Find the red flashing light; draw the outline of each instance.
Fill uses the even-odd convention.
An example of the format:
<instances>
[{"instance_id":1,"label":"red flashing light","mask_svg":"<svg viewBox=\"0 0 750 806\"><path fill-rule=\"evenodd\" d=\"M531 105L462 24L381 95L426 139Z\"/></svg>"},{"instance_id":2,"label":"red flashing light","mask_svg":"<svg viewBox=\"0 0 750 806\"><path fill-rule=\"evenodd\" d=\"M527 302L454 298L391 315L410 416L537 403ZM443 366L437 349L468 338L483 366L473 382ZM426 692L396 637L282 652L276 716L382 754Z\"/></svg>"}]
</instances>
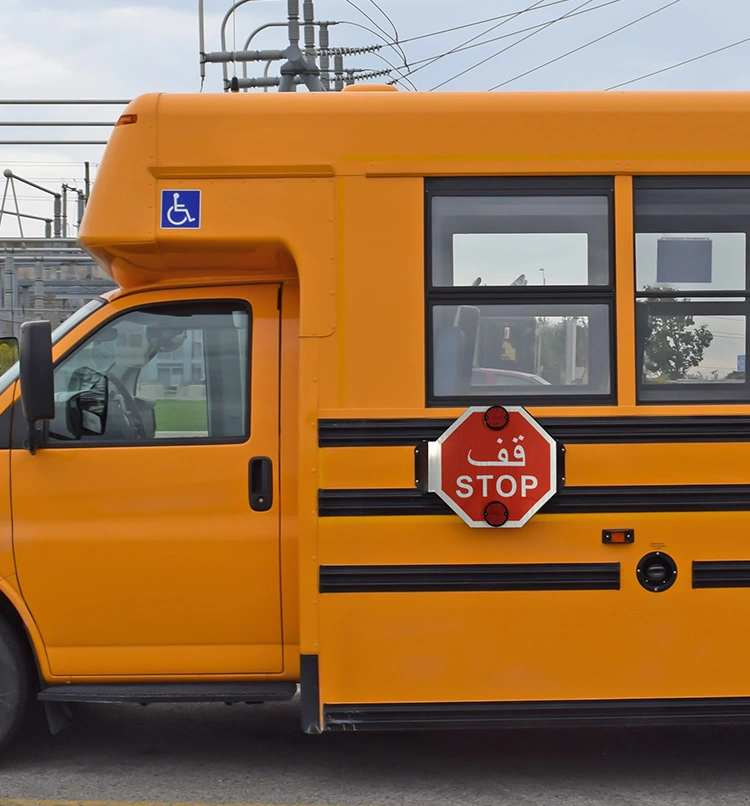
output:
<instances>
[{"instance_id":1,"label":"red flashing light","mask_svg":"<svg viewBox=\"0 0 750 806\"><path fill-rule=\"evenodd\" d=\"M484 510L484 519L490 526L497 527L502 526L509 518L509 512L506 506L502 502L495 501L488 503Z\"/></svg>"},{"instance_id":2,"label":"red flashing light","mask_svg":"<svg viewBox=\"0 0 750 806\"><path fill-rule=\"evenodd\" d=\"M506 426L509 420L509 415L506 409L501 406L493 406L488 408L484 415L485 424L492 430L501 430Z\"/></svg>"}]
</instances>

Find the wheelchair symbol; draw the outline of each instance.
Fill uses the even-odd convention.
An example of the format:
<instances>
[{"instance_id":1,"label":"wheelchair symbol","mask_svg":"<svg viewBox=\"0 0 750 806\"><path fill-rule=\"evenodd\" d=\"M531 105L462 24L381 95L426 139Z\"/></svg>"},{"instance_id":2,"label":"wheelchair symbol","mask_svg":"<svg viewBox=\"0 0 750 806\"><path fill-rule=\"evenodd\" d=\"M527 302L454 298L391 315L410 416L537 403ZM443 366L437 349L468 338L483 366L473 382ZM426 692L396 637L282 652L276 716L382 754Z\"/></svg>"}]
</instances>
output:
<instances>
[{"instance_id":1,"label":"wheelchair symbol","mask_svg":"<svg viewBox=\"0 0 750 806\"><path fill-rule=\"evenodd\" d=\"M168 222L174 226L179 227L189 223L194 223L197 219L191 215L187 207L179 201L179 192L172 193L173 199L173 203L168 209L166 215Z\"/></svg>"}]
</instances>

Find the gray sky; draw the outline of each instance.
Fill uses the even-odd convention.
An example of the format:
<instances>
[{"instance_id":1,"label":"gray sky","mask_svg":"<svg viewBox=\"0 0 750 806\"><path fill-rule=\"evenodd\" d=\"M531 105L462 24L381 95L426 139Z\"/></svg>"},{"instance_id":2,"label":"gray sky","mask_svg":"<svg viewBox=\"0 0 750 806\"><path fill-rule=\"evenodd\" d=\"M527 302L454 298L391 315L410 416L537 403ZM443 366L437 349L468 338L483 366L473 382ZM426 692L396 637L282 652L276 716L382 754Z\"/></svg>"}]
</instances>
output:
<instances>
[{"instance_id":1,"label":"gray sky","mask_svg":"<svg viewBox=\"0 0 750 806\"><path fill-rule=\"evenodd\" d=\"M197 0L141 0L2 0L0 7L0 99L129 98L146 91L189 92L199 90ZM539 0L538 5L555 4L511 18L490 32L502 19L450 33L402 43L404 53L414 72L409 76L419 89L472 90L485 91L667 5L671 0ZM508 90L601 90L750 37L750 3L746 0L672 0L672 5L618 33L504 86ZM395 22L401 40L526 9L533 0L376 0ZM93 146L0 146L0 165L58 190L62 181L80 184L84 159L96 166L103 149ZM750 42L631 85L627 89L748 89ZM393 38L393 29L370 0L354 0L372 21L345 0L315 0L316 19L343 20L386 31L375 35L350 24L331 29L331 45L366 45ZM120 107L44 107L0 106L0 121L58 120L115 120ZM238 49L256 26L285 18L285 0L256 0L241 7L227 29L229 46L235 36ZM106 139L107 129L1 128L0 139ZM230 6L229 0L205 0L207 49L218 50L220 21ZM425 67L418 61L444 53L479 35L479 42L552 21L568 13L568 19L444 57ZM52 206L29 188L19 188L19 205L24 212L48 215ZM253 40L259 48L282 47L284 31L269 29ZM221 67L207 64L206 92L221 91ZM376 69L388 66L375 54L351 59L351 66ZM379 53L404 71L403 56L388 46ZM18 226L6 217L0 226L0 235L18 235ZM452 81L455 75L513 44L512 48ZM40 228L28 224L26 235L42 235Z\"/></svg>"}]
</instances>

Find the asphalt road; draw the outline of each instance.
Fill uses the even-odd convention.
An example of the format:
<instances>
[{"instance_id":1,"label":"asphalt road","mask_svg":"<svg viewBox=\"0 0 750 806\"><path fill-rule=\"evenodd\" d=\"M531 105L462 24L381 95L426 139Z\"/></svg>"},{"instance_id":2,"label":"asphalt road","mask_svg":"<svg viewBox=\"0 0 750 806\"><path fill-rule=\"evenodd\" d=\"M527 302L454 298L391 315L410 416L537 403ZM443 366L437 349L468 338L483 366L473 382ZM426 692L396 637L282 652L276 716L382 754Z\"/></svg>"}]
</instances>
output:
<instances>
[{"instance_id":1,"label":"asphalt road","mask_svg":"<svg viewBox=\"0 0 750 806\"><path fill-rule=\"evenodd\" d=\"M30 806L30 801L124 801L129 802L293 804L429 804L436 806L451 804L618 804L747 804L750 800L750 727L710 728L468 731L400 734L347 733L310 736L301 734L295 702L281 705L252 706L193 705L177 706L81 706L71 727L52 738L41 723L29 728L0 761L0 806Z\"/></svg>"}]
</instances>

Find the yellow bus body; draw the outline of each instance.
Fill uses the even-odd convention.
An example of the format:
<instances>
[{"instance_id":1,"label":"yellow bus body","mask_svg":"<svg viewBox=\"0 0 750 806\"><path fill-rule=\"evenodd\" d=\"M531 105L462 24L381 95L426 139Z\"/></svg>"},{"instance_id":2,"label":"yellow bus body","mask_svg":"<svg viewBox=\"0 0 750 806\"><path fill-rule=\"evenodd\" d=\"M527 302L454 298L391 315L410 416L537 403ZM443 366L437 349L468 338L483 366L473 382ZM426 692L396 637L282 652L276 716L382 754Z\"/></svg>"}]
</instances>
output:
<instances>
[{"instance_id":1,"label":"yellow bus body","mask_svg":"<svg viewBox=\"0 0 750 806\"><path fill-rule=\"evenodd\" d=\"M110 136L79 239L121 288L54 345L56 362L114 316L139 306L196 300L248 299L253 309L251 444L154 445L26 451L16 439L23 430L18 406L1 507L0 589L28 630L44 686L300 681L305 730L401 727L737 720L750 715L750 652L743 637L750 587L695 585L693 563L750 562L748 504L739 501L750 463L750 400L638 401L633 177L738 177L750 175L750 93L419 94L384 92L324 94L147 95L134 101ZM604 402L546 404L533 396L523 405L544 423L579 423L584 431L566 443L565 491L604 489L609 505L589 506L583 492L576 506L538 513L521 529L472 529L447 510L400 508L398 494L415 495L414 447L423 432L435 435L474 401L428 406L426 303L426 181L489 178L611 178L613 187L614 331L612 395ZM479 568L561 565L616 568L614 589L486 589L470 583ZM267 513L243 512L247 461L256 454L274 457L274 506ZM159 196L164 191L201 190L201 228L185 231L160 227ZM679 570L673 587L656 594L640 585L635 569L643 556L658 551L671 555ZM464 587L421 589L408 574L447 568L469 580ZM367 572L375 567L403 574L407 582L369 590ZM632 544L603 544L602 531L628 528ZM10 411L21 392L15 383L0 396L0 411ZM715 503L701 508L683 502L706 487ZM628 488L648 488L649 505L627 498ZM352 574L339 590L330 569ZM658 502L679 488L682 505ZM666 426L643 437L649 420ZM674 429L694 422L697 435ZM731 419L739 430L725 438Z\"/></svg>"}]
</instances>

